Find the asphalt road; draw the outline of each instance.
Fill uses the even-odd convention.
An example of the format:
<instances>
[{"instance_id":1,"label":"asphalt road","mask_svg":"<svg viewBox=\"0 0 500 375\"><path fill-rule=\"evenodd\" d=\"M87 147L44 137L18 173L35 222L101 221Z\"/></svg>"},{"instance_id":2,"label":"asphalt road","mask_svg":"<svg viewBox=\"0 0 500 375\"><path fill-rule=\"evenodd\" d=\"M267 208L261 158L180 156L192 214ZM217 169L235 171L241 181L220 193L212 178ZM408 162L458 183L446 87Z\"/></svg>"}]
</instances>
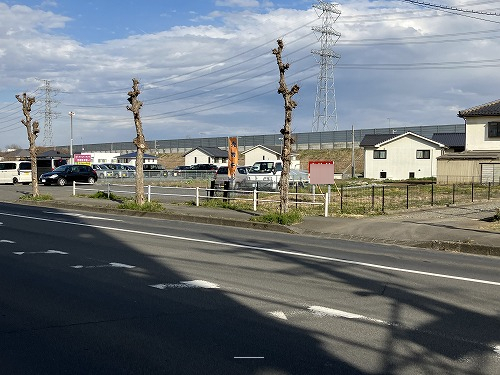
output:
<instances>
[{"instance_id":1,"label":"asphalt road","mask_svg":"<svg viewBox=\"0 0 500 375\"><path fill-rule=\"evenodd\" d=\"M500 259L389 246L190 223L132 217L85 213L2 203L0 209L0 373L11 374L369 374L494 374L500 373Z\"/></svg>"}]
</instances>

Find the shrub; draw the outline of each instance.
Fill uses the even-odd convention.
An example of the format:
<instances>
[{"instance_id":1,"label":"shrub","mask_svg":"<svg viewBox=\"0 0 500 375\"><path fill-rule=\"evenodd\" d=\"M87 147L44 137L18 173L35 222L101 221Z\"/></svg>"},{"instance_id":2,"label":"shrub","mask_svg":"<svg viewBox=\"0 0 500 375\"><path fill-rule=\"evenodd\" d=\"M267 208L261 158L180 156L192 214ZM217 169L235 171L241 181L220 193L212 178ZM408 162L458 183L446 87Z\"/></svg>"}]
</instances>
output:
<instances>
[{"instance_id":1,"label":"shrub","mask_svg":"<svg viewBox=\"0 0 500 375\"><path fill-rule=\"evenodd\" d=\"M254 221L270 223L276 223L284 225L290 225L298 223L302 221L302 216L301 212L297 210L293 210L284 214L274 213L270 213L255 217L250 220Z\"/></svg>"},{"instance_id":2,"label":"shrub","mask_svg":"<svg viewBox=\"0 0 500 375\"><path fill-rule=\"evenodd\" d=\"M103 191L99 191L91 195L89 195L89 198L100 199L107 199L115 201L119 201L123 200L118 196L110 191L109 196L108 198L108 193L107 193Z\"/></svg>"},{"instance_id":3,"label":"shrub","mask_svg":"<svg viewBox=\"0 0 500 375\"><path fill-rule=\"evenodd\" d=\"M20 201L21 200L42 201L53 200L53 197L50 195L44 195L34 196L31 194L25 194L20 197Z\"/></svg>"},{"instance_id":4,"label":"shrub","mask_svg":"<svg viewBox=\"0 0 500 375\"><path fill-rule=\"evenodd\" d=\"M118 205L119 210L120 209L124 209L140 211L155 212L160 212L165 210L164 206L159 202L151 201L153 202L146 202L141 205L138 205L135 201L129 200L127 201L122 203Z\"/></svg>"}]
</instances>

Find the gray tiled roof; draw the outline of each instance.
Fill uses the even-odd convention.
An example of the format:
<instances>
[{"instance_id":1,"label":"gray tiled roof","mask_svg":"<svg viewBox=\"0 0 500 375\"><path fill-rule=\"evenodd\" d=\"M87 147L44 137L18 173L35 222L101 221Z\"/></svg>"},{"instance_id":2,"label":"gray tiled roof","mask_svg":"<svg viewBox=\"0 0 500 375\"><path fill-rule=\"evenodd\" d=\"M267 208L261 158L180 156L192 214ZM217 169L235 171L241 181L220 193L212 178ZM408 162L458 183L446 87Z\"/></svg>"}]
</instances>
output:
<instances>
[{"instance_id":1,"label":"gray tiled roof","mask_svg":"<svg viewBox=\"0 0 500 375\"><path fill-rule=\"evenodd\" d=\"M189 151L182 156L184 156L190 153L195 150L199 150L206 154L206 155L217 158L227 158L228 156L228 152L227 150L223 150L217 147L203 147L199 146Z\"/></svg>"},{"instance_id":2,"label":"gray tiled roof","mask_svg":"<svg viewBox=\"0 0 500 375\"><path fill-rule=\"evenodd\" d=\"M458 117L464 118L468 117L489 116L500 116L500 99L495 101L480 105L464 110L458 112Z\"/></svg>"},{"instance_id":3,"label":"gray tiled roof","mask_svg":"<svg viewBox=\"0 0 500 375\"><path fill-rule=\"evenodd\" d=\"M432 137L432 140L443 144L447 146L448 147L454 148L461 147L465 147L465 133L434 133Z\"/></svg>"},{"instance_id":4,"label":"gray tiled roof","mask_svg":"<svg viewBox=\"0 0 500 375\"><path fill-rule=\"evenodd\" d=\"M400 135L401 134L366 134L360 143L360 147L367 147L374 146L380 143L396 137Z\"/></svg>"}]
</instances>

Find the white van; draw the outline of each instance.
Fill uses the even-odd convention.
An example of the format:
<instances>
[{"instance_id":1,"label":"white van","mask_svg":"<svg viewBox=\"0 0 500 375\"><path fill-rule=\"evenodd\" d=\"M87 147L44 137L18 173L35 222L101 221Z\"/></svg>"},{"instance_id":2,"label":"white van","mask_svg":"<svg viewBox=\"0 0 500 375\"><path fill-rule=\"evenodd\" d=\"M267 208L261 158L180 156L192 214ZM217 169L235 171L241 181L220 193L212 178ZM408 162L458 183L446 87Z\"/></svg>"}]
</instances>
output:
<instances>
[{"instance_id":1,"label":"white van","mask_svg":"<svg viewBox=\"0 0 500 375\"><path fill-rule=\"evenodd\" d=\"M259 190L277 190L278 188L282 170L282 162L278 160L266 160L262 161L255 162L248 172L245 183L247 187L256 188Z\"/></svg>"},{"instance_id":2,"label":"white van","mask_svg":"<svg viewBox=\"0 0 500 375\"><path fill-rule=\"evenodd\" d=\"M0 183L5 184L14 184L21 183L26 185L32 182L31 162L27 161L2 161L0 164Z\"/></svg>"}]
</instances>

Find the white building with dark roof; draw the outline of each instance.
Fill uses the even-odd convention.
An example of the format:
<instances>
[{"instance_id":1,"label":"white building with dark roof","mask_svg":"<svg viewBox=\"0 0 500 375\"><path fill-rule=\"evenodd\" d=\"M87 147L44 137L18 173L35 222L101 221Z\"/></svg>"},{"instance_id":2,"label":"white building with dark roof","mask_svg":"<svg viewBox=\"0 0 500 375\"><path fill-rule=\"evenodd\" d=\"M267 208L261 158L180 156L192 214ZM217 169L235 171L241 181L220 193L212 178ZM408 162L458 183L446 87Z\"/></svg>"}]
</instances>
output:
<instances>
[{"instance_id":1,"label":"white building with dark roof","mask_svg":"<svg viewBox=\"0 0 500 375\"><path fill-rule=\"evenodd\" d=\"M364 177L374 179L403 180L411 178L422 178L435 177L437 174L437 157L442 155L446 147L444 144L411 132L407 132L403 134L374 134L366 135L360 143L360 147L364 148Z\"/></svg>"}]
</instances>

